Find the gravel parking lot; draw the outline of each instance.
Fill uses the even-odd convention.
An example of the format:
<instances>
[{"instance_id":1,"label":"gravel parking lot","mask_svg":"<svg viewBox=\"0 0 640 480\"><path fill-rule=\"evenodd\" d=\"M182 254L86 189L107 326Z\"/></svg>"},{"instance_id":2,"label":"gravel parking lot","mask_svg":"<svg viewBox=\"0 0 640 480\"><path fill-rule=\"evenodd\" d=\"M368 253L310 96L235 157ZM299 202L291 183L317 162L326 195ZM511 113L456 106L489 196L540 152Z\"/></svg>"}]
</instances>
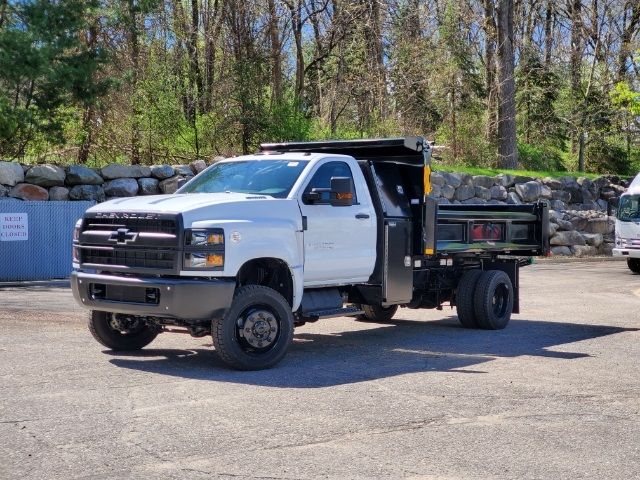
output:
<instances>
[{"instance_id":1,"label":"gravel parking lot","mask_svg":"<svg viewBox=\"0 0 640 480\"><path fill-rule=\"evenodd\" d=\"M0 288L0 478L400 478L637 478L640 467L640 278L631 274L623 262L541 263L522 269L522 311L503 332L471 331L460 328L454 312L400 310L391 324L367 324L344 318L326 320L297 329L291 352L277 368L259 372L237 372L224 369L207 339L165 334L140 353L115 354L104 351L91 337L85 326L86 313L74 304L69 288L49 285Z\"/></svg>"}]
</instances>

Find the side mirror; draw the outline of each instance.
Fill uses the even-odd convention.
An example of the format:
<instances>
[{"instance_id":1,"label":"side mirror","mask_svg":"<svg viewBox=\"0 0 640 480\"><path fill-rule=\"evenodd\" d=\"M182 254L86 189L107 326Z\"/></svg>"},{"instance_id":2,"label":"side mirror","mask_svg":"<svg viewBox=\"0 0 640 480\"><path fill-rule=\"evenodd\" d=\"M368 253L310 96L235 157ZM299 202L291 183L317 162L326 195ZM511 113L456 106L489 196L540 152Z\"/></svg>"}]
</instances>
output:
<instances>
[{"instance_id":1,"label":"side mirror","mask_svg":"<svg viewBox=\"0 0 640 480\"><path fill-rule=\"evenodd\" d=\"M354 194L352 186L352 181L350 177L331 177L330 205L335 206L353 206Z\"/></svg>"},{"instance_id":2,"label":"side mirror","mask_svg":"<svg viewBox=\"0 0 640 480\"><path fill-rule=\"evenodd\" d=\"M181 188L183 186L187 183L187 179L183 177L179 179L178 178L177 187L177 188Z\"/></svg>"}]
</instances>

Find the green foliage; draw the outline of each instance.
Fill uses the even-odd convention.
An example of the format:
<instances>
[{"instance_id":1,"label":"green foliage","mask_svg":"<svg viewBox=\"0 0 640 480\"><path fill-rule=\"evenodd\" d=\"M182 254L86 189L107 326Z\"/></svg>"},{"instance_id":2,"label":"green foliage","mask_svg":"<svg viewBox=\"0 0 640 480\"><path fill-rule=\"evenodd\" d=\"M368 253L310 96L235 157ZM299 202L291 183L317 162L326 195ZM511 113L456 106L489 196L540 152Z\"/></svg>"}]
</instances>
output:
<instances>
[{"instance_id":1,"label":"green foliage","mask_svg":"<svg viewBox=\"0 0 640 480\"><path fill-rule=\"evenodd\" d=\"M635 116L640 115L640 92L633 90L627 82L618 82L610 93L611 100L614 106L621 109L630 115Z\"/></svg>"},{"instance_id":2,"label":"green foliage","mask_svg":"<svg viewBox=\"0 0 640 480\"><path fill-rule=\"evenodd\" d=\"M627 160L627 156L623 146L619 143L606 138L598 137L587 144L587 162L589 171L600 173L605 173L630 174L635 173L631 170L632 166Z\"/></svg>"},{"instance_id":3,"label":"green foliage","mask_svg":"<svg viewBox=\"0 0 640 480\"><path fill-rule=\"evenodd\" d=\"M463 116L461 121L454 132L450 124L444 122L437 131L435 137L436 144L447 146L442 154L442 161L448 164L476 166L487 165L493 165L495 161L495 146L486 140L484 134L484 124L481 117L470 112L465 112L466 116ZM456 145L456 151L454 152L452 146Z\"/></svg>"},{"instance_id":4,"label":"green foliage","mask_svg":"<svg viewBox=\"0 0 640 480\"><path fill-rule=\"evenodd\" d=\"M265 128L262 133L264 139L275 142L290 141L295 140L302 141L308 139L312 128L312 121L301 111L291 93L281 103L272 105L269 110L269 120Z\"/></svg>"},{"instance_id":5,"label":"green foliage","mask_svg":"<svg viewBox=\"0 0 640 480\"><path fill-rule=\"evenodd\" d=\"M528 47L523 53L519 67L516 72L516 87L517 119L519 135L526 142L547 145L551 147L562 148L567 140L566 126L562 122L556 110L556 104L561 86L561 82L557 73L550 69L545 68L540 59L539 53Z\"/></svg>"},{"instance_id":6,"label":"green foliage","mask_svg":"<svg viewBox=\"0 0 640 480\"><path fill-rule=\"evenodd\" d=\"M5 3L0 19L0 155L39 161L87 161L90 165L130 161L179 163L216 155L230 155L255 151L260 142L422 135L444 146L438 159L447 166L479 168L496 166L497 148L494 132L497 100L484 75L496 75L485 58L491 29L485 26L483 3L447 0L431 3L420 0L349 2L275 2L256 1L193 2L150 0L23 0ZM585 166L595 172L632 172L640 168L638 80L630 75L611 87L620 53L610 39L593 40L602 50L587 63L588 47L574 72L570 46L554 24L552 53L529 45L544 44L543 10L526 8L514 11L516 25L524 26L522 13L531 13L533 39L524 39L522 27L515 30L518 149L521 167L545 171L577 169L577 133L585 133ZM296 31L301 32L301 55L297 57ZM576 71L580 77L576 92L570 82ZM612 31L609 23L600 32Z\"/></svg>"},{"instance_id":7,"label":"green foliage","mask_svg":"<svg viewBox=\"0 0 640 480\"><path fill-rule=\"evenodd\" d=\"M95 80L95 76L106 60L105 52L97 48L90 48L81 38L81 33L87 30L88 22L99 4L93 0L62 0L55 2L44 0L31 0L22 2L11 2L7 8L5 22L0 29L0 153L12 156L24 155L29 144L35 140L59 144L64 143L63 128L69 111L61 107L71 104L87 104L93 102L109 88L109 79Z\"/></svg>"},{"instance_id":8,"label":"green foliage","mask_svg":"<svg viewBox=\"0 0 640 480\"><path fill-rule=\"evenodd\" d=\"M531 170L557 171L561 171L565 170L560 149L550 146L543 145L539 146L518 142L518 154L519 162L524 169Z\"/></svg>"}]
</instances>

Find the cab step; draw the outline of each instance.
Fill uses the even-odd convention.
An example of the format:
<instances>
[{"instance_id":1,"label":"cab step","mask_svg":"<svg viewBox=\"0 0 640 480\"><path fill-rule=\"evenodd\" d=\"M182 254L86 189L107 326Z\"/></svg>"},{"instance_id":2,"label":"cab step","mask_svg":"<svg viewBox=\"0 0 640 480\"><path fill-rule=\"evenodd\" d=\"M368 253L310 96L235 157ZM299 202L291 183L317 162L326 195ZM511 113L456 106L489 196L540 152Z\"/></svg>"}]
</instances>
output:
<instances>
[{"instance_id":1,"label":"cab step","mask_svg":"<svg viewBox=\"0 0 640 480\"><path fill-rule=\"evenodd\" d=\"M353 316L365 313L359 307L352 306L348 307L332 309L320 310L304 312L304 317L310 319L315 319L336 317L347 316Z\"/></svg>"}]
</instances>

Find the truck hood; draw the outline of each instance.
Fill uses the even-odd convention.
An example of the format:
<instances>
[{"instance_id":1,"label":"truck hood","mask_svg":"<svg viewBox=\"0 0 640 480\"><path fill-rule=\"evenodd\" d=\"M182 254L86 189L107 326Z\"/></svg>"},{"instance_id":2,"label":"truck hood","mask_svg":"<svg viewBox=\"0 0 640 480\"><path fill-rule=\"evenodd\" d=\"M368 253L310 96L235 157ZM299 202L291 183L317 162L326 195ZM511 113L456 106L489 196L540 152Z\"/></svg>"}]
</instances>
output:
<instances>
[{"instance_id":1,"label":"truck hood","mask_svg":"<svg viewBox=\"0 0 640 480\"><path fill-rule=\"evenodd\" d=\"M88 212L115 212L138 213L184 213L206 207L223 204L250 203L276 201L282 201L265 195L254 195L235 193L197 193L143 196L120 198L101 203L89 209Z\"/></svg>"},{"instance_id":2,"label":"truck hood","mask_svg":"<svg viewBox=\"0 0 640 480\"><path fill-rule=\"evenodd\" d=\"M264 195L232 193L192 193L133 197L115 199L99 204L86 211L90 213L150 213L181 214L185 228L195 227L204 228L222 223L254 221L268 222L272 224L284 222L290 225L297 230L302 230L302 216L297 201L292 199L279 199Z\"/></svg>"}]
</instances>

